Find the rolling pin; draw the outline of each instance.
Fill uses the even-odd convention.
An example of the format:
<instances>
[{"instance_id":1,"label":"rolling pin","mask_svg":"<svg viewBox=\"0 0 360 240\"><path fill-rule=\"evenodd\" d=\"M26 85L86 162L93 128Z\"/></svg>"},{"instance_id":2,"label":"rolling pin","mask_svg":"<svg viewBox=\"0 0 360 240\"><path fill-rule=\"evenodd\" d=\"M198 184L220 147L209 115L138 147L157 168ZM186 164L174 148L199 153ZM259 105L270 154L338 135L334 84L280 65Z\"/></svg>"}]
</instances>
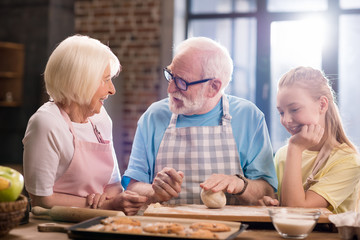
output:
<instances>
[{"instance_id":1,"label":"rolling pin","mask_svg":"<svg viewBox=\"0 0 360 240\"><path fill-rule=\"evenodd\" d=\"M121 211L110 210L94 209L74 207L55 206L50 209L43 208L38 206L34 206L31 211L35 216L50 216L52 220L58 221L71 222L81 222L95 217L102 216L125 216L125 214Z\"/></svg>"}]
</instances>

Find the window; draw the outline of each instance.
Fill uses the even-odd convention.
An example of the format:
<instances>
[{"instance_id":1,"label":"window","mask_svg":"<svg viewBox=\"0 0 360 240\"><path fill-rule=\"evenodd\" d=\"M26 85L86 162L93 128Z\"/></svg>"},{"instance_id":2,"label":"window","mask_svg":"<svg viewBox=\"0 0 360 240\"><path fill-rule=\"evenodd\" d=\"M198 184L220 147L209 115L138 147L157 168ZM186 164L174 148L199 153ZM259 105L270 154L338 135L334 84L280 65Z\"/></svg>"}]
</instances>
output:
<instances>
[{"instance_id":1,"label":"window","mask_svg":"<svg viewBox=\"0 0 360 240\"><path fill-rule=\"evenodd\" d=\"M188 23L187 30L187 36L203 36L211 38L219 42L228 49L234 61L234 70L233 79L230 83L227 89L227 93L248 99L255 102L255 91L256 41L256 30L257 25L256 18L252 17L242 17L242 15L256 11L256 1L250 0L218 0L202 1L189 1L191 11L187 14L193 16ZM214 13L219 14L225 14L223 18L214 18ZM231 17L235 12L241 15L237 18Z\"/></svg>"},{"instance_id":2,"label":"window","mask_svg":"<svg viewBox=\"0 0 360 240\"><path fill-rule=\"evenodd\" d=\"M360 1L356 0L340 0L340 4L341 8L346 9L360 8Z\"/></svg>"},{"instance_id":3,"label":"window","mask_svg":"<svg viewBox=\"0 0 360 240\"><path fill-rule=\"evenodd\" d=\"M217 19L208 20L200 19L195 21L191 21L188 26L188 32L189 36L204 36L215 39L227 48L230 52L234 61L234 70L233 79L230 83L227 89L227 93L255 101L255 74L256 52L256 21L254 18L244 19L240 18L235 20L227 18L219 20Z\"/></svg>"},{"instance_id":4,"label":"window","mask_svg":"<svg viewBox=\"0 0 360 240\"><path fill-rule=\"evenodd\" d=\"M333 82L333 87L337 94L340 111L344 120L344 125L348 135L356 145L360 147L360 125L356 123L360 118L360 113L354 110L354 104L360 100L356 90L360 90L360 71L357 65L360 60L360 46L356 43L360 42L360 28L357 24L360 20L360 0L266 0L187 0L186 37L197 36L206 36L218 41L228 48L234 61L234 76L227 93L251 100L264 112L269 129L272 143L275 151L284 144L289 136L285 129L280 125L279 118L276 108L276 88L278 79L291 68L301 65L322 69Z\"/></svg>"},{"instance_id":5,"label":"window","mask_svg":"<svg viewBox=\"0 0 360 240\"><path fill-rule=\"evenodd\" d=\"M359 24L360 18L360 14L349 14L340 17L339 30L339 103L339 107L344 124L345 130L350 138L351 138L356 145L360 147L360 128L359 124L360 116L357 105L360 101L360 96L358 92L360 89L360 70L359 66L360 60L360 48L359 44L360 40L360 28Z\"/></svg>"},{"instance_id":6,"label":"window","mask_svg":"<svg viewBox=\"0 0 360 240\"><path fill-rule=\"evenodd\" d=\"M327 0L293 0L289 1L283 0L268 0L267 7L267 9L271 12L289 12L310 11L317 11L326 10L327 8Z\"/></svg>"},{"instance_id":7,"label":"window","mask_svg":"<svg viewBox=\"0 0 360 240\"><path fill-rule=\"evenodd\" d=\"M285 144L287 139L290 135L280 123L279 116L276 106L277 79L280 79L283 74L292 68L300 65L309 66L316 68L321 68L322 58L321 48L323 40L323 32L321 31L324 27L321 21L314 19L306 19L304 20L280 21L275 21L271 23L271 56L270 60L271 66L271 98L270 111L271 125L269 129L274 149L278 149Z\"/></svg>"}]
</instances>

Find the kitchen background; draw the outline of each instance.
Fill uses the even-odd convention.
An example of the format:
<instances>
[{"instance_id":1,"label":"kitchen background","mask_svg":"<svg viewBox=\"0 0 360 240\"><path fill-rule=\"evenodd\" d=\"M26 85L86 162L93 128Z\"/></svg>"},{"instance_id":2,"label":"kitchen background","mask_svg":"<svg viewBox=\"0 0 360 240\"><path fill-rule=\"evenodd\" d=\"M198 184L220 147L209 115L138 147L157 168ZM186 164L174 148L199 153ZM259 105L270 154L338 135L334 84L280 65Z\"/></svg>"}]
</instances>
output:
<instances>
[{"instance_id":1,"label":"kitchen background","mask_svg":"<svg viewBox=\"0 0 360 240\"><path fill-rule=\"evenodd\" d=\"M265 114L275 151L286 142L287 134L280 125L275 103L276 84L281 75L291 68L300 65L312 66L323 70L333 82L346 129L354 142L360 147L360 127L358 123L360 116L357 105L360 99L358 92L360 88L360 44L360 1L355 0L173 0L0 0L0 165L16 165L21 169L23 148L22 142L27 122L31 116L48 98L45 92L42 74L49 56L58 43L68 36L78 33L96 38L110 47L120 60L123 70L114 82L117 92L106 101L106 107L113 121L114 129L114 142L121 172L126 168L138 119L151 103L166 97L167 84L162 75L162 69L171 62L173 45L190 36L207 36L219 41L228 48L234 60L234 75L228 93L249 99L255 103Z\"/></svg>"}]
</instances>

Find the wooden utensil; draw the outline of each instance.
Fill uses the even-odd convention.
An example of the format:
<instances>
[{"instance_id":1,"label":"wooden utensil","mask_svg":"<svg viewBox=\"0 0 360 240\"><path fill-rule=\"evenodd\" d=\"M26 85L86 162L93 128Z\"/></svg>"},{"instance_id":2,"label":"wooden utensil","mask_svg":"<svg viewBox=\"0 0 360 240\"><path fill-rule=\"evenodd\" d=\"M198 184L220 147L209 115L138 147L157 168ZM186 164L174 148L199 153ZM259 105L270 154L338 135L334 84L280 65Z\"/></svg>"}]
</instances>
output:
<instances>
[{"instance_id":1,"label":"wooden utensil","mask_svg":"<svg viewBox=\"0 0 360 240\"><path fill-rule=\"evenodd\" d=\"M50 216L51 220L70 222L81 222L95 217L102 216L125 216L125 214L121 211L110 210L94 209L83 208L73 207L55 206L50 209L43 208L38 206L34 206L31 211L35 216Z\"/></svg>"},{"instance_id":2,"label":"wooden utensil","mask_svg":"<svg viewBox=\"0 0 360 240\"><path fill-rule=\"evenodd\" d=\"M254 206L237 206L227 205L220 209L209 209L204 205L190 204L176 205L172 205L150 204L144 212L144 216L163 217L191 218L202 219L209 219L227 221L255 222L271 222L271 219L267 210L272 207ZM321 215L317 223L329 223L328 215L332 214L328 209L324 208L319 208Z\"/></svg>"},{"instance_id":3,"label":"wooden utensil","mask_svg":"<svg viewBox=\"0 0 360 240\"><path fill-rule=\"evenodd\" d=\"M70 226L66 225L62 225L57 223L41 223L43 224L38 224L38 228L37 226L39 232L62 232L67 233L68 229Z\"/></svg>"}]
</instances>

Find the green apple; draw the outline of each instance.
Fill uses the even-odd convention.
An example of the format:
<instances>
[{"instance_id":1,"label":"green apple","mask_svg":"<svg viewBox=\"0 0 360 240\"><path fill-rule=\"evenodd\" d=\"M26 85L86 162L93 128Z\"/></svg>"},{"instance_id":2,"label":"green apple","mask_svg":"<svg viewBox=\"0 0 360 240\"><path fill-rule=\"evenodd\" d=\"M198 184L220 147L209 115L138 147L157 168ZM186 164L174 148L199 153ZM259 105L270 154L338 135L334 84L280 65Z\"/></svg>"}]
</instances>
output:
<instances>
[{"instance_id":1,"label":"green apple","mask_svg":"<svg viewBox=\"0 0 360 240\"><path fill-rule=\"evenodd\" d=\"M22 174L15 170L9 167L4 166L0 166L0 202L7 202L14 201L18 198L22 191L24 186L24 179Z\"/></svg>"}]
</instances>

